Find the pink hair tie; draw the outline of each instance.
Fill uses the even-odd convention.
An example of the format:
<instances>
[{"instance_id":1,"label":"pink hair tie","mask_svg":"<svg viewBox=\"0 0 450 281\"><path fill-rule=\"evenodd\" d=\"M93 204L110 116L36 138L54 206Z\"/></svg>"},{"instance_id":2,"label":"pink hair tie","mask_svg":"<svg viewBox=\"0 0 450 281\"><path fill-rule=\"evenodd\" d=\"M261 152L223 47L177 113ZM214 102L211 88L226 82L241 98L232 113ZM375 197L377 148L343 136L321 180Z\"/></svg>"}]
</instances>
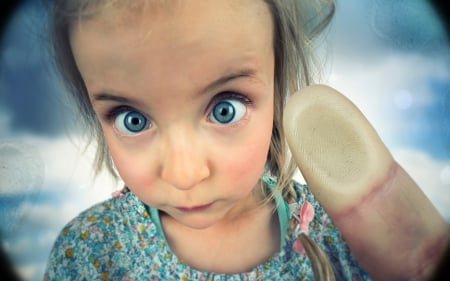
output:
<instances>
[{"instance_id":1,"label":"pink hair tie","mask_svg":"<svg viewBox=\"0 0 450 281\"><path fill-rule=\"evenodd\" d=\"M116 198L119 197L123 196L125 194L129 191L128 187L124 186L126 187L121 188L123 189L117 190L111 193L111 196Z\"/></svg>"},{"instance_id":2,"label":"pink hair tie","mask_svg":"<svg viewBox=\"0 0 450 281\"><path fill-rule=\"evenodd\" d=\"M118 190L111 193L112 197L119 197L123 195L122 190Z\"/></svg>"},{"instance_id":3,"label":"pink hair tie","mask_svg":"<svg viewBox=\"0 0 450 281\"><path fill-rule=\"evenodd\" d=\"M309 234L309 223L313 220L315 212L314 213L314 208L311 203L305 200L301 207L299 209L299 204L295 203L289 205L291 214L298 222L294 231L294 235L298 238L294 241L293 247L294 251L304 254L305 252L303 245L298 237L302 233Z\"/></svg>"}]
</instances>

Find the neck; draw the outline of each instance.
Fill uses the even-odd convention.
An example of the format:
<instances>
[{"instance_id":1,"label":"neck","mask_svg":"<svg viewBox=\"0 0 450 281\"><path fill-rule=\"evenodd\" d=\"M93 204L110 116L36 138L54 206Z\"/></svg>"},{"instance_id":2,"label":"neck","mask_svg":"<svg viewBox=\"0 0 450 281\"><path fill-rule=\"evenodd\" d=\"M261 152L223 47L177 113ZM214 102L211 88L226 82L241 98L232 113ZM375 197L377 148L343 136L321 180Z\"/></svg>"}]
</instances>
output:
<instances>
[{"instance_id":1,"label":"neck","mask_svg":"<svg viewBox=\"0 0 450 281\"><path fill-rule=\"evenodd\" d=\"M221 273L235 273L247 271L265 261L276 252L278 251L280 243L280 229L277 215L274 211L274 206L271 202L264 204L260 204L262 200L256 200L257 204L249 204L241 208L239 213L236 209L233 214L229 214L226 219L206 229L194 229L186 227L167 215L162 214L161 217L164 231L171 249L176 256L194 268L207 271Z\"/></svg>"}]
</instances>

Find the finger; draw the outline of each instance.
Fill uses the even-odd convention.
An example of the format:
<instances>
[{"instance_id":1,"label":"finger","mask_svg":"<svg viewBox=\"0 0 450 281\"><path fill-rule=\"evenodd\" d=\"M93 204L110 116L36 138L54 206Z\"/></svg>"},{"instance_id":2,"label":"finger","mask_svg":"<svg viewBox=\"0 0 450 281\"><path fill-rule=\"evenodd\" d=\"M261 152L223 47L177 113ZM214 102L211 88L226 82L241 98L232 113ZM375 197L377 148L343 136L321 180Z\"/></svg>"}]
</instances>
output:
<instances>
[{"instance_id":1,"label":"finger","mask_svg":"<svg viewBox=\"0 0 450 281\"><path fill-rule=\"evenodd\" d=\"M363 115L349 100L332 88L321 85L308 87L292 96L288 102L284 117L284 125L287 140L295 160L311 190L341 231L355 256L368 273L376 280L421 280L430 275L449 241L449 226L409 175L397 164L375 131Z\"/></svg>"}]
</instances>

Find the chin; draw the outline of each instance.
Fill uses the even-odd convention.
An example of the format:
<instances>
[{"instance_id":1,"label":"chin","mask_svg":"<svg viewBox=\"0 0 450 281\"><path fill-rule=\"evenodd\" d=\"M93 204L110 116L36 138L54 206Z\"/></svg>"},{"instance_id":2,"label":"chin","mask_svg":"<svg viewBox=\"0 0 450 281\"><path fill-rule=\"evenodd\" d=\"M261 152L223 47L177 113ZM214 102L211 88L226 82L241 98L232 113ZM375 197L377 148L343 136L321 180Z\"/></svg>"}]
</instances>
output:
<instances>
[{"instance_id":1,"label":"chin","mask_svg":"<svg viewBox=\"0 0 450 281\"><path fill-rule=\"evenodd\" d=\"M175 217L174 219L186 227L197 230L201 230L206 229L215 225L220 222L220 218L219 218L215 216L199 214L200 215L194 214L193 215L189 215L184 217Z\"/></svg>"},{"instance_id":2,"label":"chin","mask_svg":"<svg viewBox=\"0 0 450 281\"><path fill-rule=\"evenodd\" d=\"M205 219L196 219L194 220L180 220L179 222L185 226L190 228L193 229L200 230L207 229L212 226L214 226L218 222L217 220Z\"/></svg>"}]
</instances>

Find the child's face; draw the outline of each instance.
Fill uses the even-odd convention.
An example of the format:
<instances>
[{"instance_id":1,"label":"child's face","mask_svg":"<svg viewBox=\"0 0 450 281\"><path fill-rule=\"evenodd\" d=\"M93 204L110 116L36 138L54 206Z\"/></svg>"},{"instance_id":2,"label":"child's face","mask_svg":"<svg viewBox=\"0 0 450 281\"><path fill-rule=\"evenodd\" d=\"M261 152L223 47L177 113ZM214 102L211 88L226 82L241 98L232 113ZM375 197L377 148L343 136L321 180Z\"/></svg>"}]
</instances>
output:
<instances>
[{"instance_id":1,"label":"child's face","mask_svg":"<svg viewBox=\"0 0 450 281\"><path fill-rule=\"evenodd\" d=\"M186 226L197 228L205 228L239 212L254 203L252 192L263 172L270 144L273 116L274 88L274 64L271 16L263 1L219 0L214 1L190 0L188 5L186 1L175 1L155 9L151 3L146 9L128 10L110 10L74 25L71 35L74 56L87 88L94 109L100 120L109 149L117 170L127 186L144 202L165 212Z\"/></svg>"}]
</instances>

